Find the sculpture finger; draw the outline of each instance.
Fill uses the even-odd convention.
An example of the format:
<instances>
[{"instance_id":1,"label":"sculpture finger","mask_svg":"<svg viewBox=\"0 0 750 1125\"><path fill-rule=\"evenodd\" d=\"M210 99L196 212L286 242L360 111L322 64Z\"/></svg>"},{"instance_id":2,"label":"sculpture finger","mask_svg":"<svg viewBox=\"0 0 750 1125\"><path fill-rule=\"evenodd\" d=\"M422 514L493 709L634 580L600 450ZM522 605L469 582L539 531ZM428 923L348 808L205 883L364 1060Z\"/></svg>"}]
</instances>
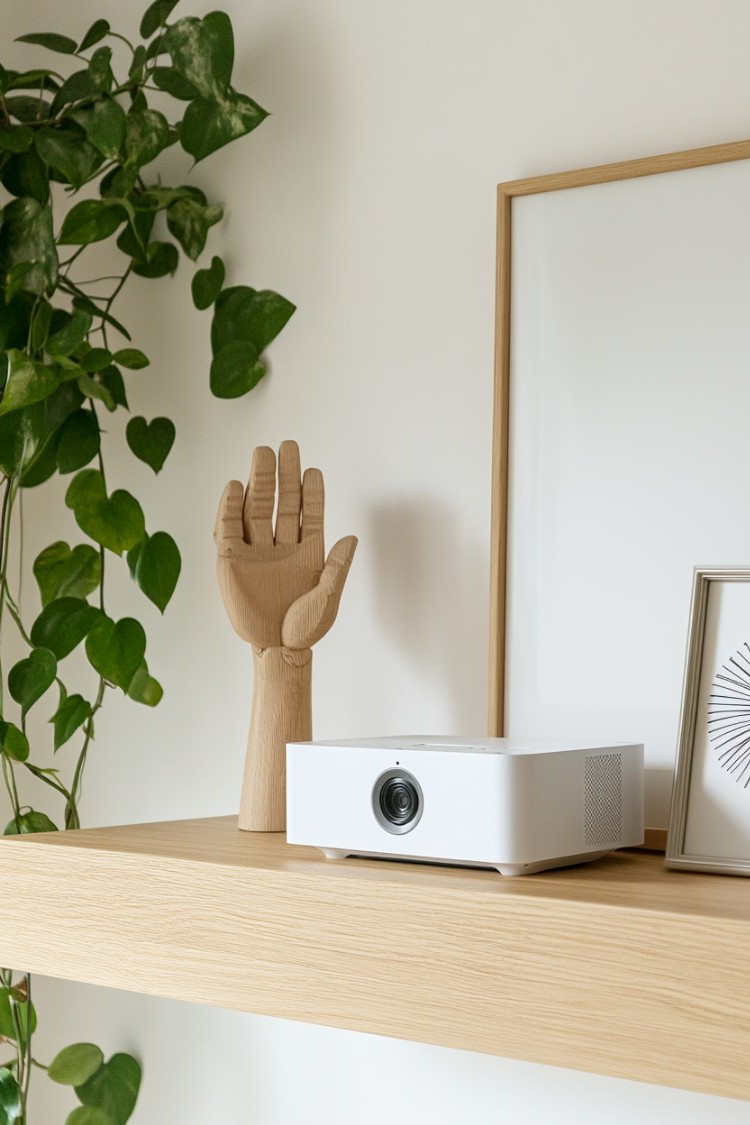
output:
<instances>
[{"instance_id":1,"label":"sculpture finger","mask_svg":"<svg viewBox=\"0 0 750 1125\"><path fill-rule=\"evenodd\" d=\"M347 577L358 542L357 536L348 536L339 540L332 548L329 554L318 585L328 593L340 595Z\"/></svg>"},{"instance_id":2,"label":"sculpture finger","mask_svg":"<svg viewBox=\"0 0 750 1125\"><path fill-rule=\"evenodd\" d=\"M291 648L310 648L329 631L336 618L343 589L357 544L356 537L351 536L338 541L329 555L317 586L311 591L297 600L286 613L282 627L282 645Z\"/></svg>"},{"instance_id":3,"label":"sculpture finger","mask_svg":"<svg viewBox=\"0 0 750 1125\"><path fill-rule=\"evenodd\" d=\"M290 440L282 442L279 449L278 462L279 497L276 524L276 543L295 544L299 542L300 532L301 498L302 493L300 457L299 448L296 442Z\"/></svg>"},{"instance_id":4,"label":"sculpture finger","mask_svg":"<svg viewBox=\"0 0 750 1125\"><path fill-rule=\"evenodd\" d=\"M324 511L324 483L322 474L319 469L310 468L305 471L302 483L302 505L301 536L303 540L315 535L323 537Z\"/></svg>"},{"instance_id":5,"label":"sculpture finger","mask_svg":"<svg viewBox=\"0 0 750 1125\"><path fill-rule=\"evenodd\" d=\"M226 485L221 498L214 530L214 538L221 556L232 553L239 545L244 544L243 529L243 503L244 489L239 481L233 480Z\"/></svg>"},{"instance_id":6,"label":"sculpture finger","mask_svg":"<svg viewBox=\"0 0 750 1125\"><path fill-rule=\"evenodd\" d=\"M256 448L253 453L249 483L246 492L243 513L244 532L246 541L255 545L273 545L273 526L272 521L276 489L276 459L273 450L269 447L262 446Z\"/></svg>"}]
</instances>

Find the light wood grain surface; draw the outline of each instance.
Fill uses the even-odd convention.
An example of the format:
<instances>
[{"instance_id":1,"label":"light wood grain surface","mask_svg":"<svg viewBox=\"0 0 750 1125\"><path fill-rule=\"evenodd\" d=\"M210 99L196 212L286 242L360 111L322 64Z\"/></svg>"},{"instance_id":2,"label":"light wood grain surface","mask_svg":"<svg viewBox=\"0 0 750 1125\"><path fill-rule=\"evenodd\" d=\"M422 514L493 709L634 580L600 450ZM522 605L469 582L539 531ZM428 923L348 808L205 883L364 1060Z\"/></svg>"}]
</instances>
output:
<instances>
[{"instance_id":1,"label":"light wood grain surface","mask_svg":"<svg viewBox=\"0 0 750 1125\"><path fill-rule=\"evenodd\" d=\"M282 834L243 834L230 817L0 839L0 963L35 972L170 997L745 1098L750 1097L750 978L743 957L750 937L750 900L744 880L666 871L659 855L621 852L594 864L510 880L493 872L358 860L328 861L314 850L286 845Z\"/></svg>"}]
</instances>

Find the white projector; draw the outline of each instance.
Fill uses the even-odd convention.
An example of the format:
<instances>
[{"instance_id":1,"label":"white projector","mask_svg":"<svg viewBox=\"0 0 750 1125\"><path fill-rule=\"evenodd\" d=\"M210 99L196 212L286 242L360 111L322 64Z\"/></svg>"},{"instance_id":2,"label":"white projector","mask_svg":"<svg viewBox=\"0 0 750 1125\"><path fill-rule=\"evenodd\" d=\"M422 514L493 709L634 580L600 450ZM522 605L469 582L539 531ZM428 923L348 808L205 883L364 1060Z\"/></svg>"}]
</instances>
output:
<instances>
[{"instance_id":1,"label":"white projector","mask_svg":"<svg viewBox=\"0 0 750 1125\"><path fill-rule=\"evenodd\" d=\"M287 746L287 842L320 848L328 858L363 856L495 868L505 875L519 875L595 859L613 849L643 843L643 745L630 744L592 745L486 738L416 736L292 743Z\"/></svg>"}]
</instances>

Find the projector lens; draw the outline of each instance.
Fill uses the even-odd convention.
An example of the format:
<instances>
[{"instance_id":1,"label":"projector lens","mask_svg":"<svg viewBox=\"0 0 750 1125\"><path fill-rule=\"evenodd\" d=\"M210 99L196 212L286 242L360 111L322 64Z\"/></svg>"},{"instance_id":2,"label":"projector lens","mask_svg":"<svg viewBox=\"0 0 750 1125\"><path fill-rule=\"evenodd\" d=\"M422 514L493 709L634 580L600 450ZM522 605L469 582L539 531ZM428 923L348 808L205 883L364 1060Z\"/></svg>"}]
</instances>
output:
<instances>
[{"instance_id":1,"label":"projector lens","mask_svg":"<svg viewBox=\"0 0 750 1125\"><path fill-rule=\"evenodd\" d=\"M402 834L412 830L420 819L422 811L422 792L416 779L406 771L395 769L387 771L378 778L373 789L372 800L373 810L377 820L386 831L396 834Z\"/></svg>"}]
</instances>

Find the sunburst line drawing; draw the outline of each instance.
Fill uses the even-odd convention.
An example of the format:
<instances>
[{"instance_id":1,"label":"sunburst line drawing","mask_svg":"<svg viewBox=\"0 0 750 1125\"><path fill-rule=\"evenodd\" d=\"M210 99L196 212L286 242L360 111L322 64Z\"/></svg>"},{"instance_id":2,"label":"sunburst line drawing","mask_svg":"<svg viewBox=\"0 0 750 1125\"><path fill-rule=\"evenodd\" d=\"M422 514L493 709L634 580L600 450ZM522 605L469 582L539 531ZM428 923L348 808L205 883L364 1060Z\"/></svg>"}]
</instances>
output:
<instances>
[{"instance_id":1,"label":"sunburst line drawing","mask_svg":"<svg viewBox=\"0 0 750 1125\"><path fill-rule=\"evenodd\" d=\"M743 734L746 728L744 722L733 722L714 727L710 732L712 739L718 747L723 744L718 739L723 739L725 735Z\"/></svg>"},{"instance_id":2,"label":"sunburst line drawing","mask_svg":"<svg viewBox=\"0 0 750 1125\"><path fill-rule=\"evenodd\" d=\"M746 695L750 696L750 685L739 679L729 676L723 676L717 673L716 680L733 686L738 689ZM717 682L716 686L722 686Z\"/></svg>"},{"instance_id":3,"label":"sunburst line drawing","mask_svg":"<svg viewBox=\"0 0 750 1125\"><path fill-rule=\"evenodd\" d=\"M732 765L738 760L743 760L745 754L750 753L750 738L745 737L741 742L737 742L727 748L719 755L719 759L726 769L731 769Z\"/></svg>"},{"instance_id":4,"label":"sunburst line drawing","mask_svg":"<svg viewBox=\"0 0 750 1125\"><path fill-rule=\"evenodd\" d=\"M707 729L710 740L716 750L718 763L735 781L746 789L750 784L750 643L744 642L743 646L730 656L715 675L707 708Z\"/></svg>"}]
</instances>

